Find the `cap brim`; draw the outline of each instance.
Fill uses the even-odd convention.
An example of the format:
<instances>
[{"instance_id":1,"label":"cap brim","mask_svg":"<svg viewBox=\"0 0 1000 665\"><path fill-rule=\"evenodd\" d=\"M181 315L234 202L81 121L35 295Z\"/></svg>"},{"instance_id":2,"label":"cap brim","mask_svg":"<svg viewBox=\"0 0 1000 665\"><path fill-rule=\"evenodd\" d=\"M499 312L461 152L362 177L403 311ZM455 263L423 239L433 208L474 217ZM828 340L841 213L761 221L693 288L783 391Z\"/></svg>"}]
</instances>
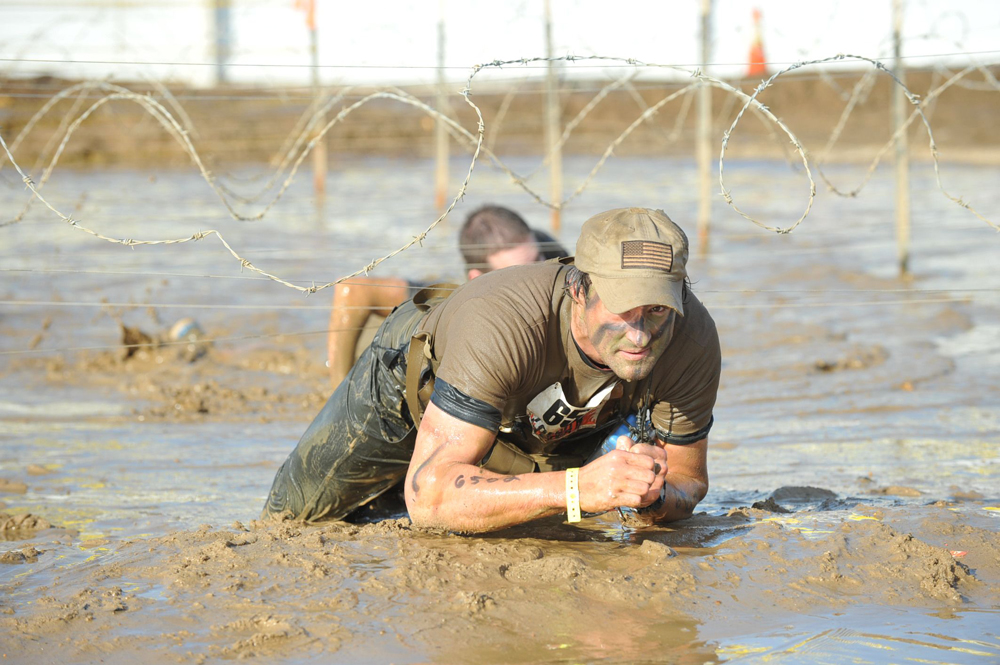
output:
<instances>
[{"instance_id":1,"label":"cap brim","mask_svg":"<svg viewBox=\"0 0 1000 665\"><path fill-rule=\"evenodd\" d=\"M611 313L620 314L640 306L660 305L674 309L679 315L684 316L683 301L683 280L674 280L651 277L608 278L590 274L591 281L605 306Z\"/></svg>"}]
</instances>

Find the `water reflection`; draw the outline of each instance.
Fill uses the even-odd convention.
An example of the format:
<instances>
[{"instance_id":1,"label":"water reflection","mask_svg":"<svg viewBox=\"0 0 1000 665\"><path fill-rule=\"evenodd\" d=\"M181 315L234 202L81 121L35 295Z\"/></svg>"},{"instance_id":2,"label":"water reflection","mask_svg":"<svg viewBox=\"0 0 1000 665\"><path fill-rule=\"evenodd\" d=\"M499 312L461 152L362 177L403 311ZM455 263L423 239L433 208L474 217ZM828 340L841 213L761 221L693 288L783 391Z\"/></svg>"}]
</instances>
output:
<instances>
[{"instance_id":1,"label":"water reflection","mask_svg":"<svg viewBox=\"0 0 1000 665\"><path fill-rule=\"evenodd\" d=\"M720 641L717 651L720 661L737 663L858 662L862 663L903 662L982 665L1000 662L1000 609L954 609L943 613L924 610L878 607L856 607L844 612L799 618L792 624L773 630L740 638L729 637Z\"/></svg>"}]
</instances>

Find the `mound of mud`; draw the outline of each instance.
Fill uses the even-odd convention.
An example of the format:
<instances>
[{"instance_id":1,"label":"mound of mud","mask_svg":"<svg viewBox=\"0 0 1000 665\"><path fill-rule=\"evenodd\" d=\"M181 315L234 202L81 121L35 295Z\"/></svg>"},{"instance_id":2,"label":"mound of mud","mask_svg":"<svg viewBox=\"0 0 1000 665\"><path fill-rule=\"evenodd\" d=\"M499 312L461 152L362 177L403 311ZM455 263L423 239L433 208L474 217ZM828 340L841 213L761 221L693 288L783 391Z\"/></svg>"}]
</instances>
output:
<instances>
[{"instance_id":1,"label":"mound of mud","mask_svg":"<svg viewBox=\"0 0 1000 665\"><path fill-rule=\"evenodd\" d=\"M29 513L10 515L4 513L0 513L0 532L10 532L22 530L31 531L51 528L52 526L47 520Z\"/></svg>"},{"instance_id":2,"label":"mound of mud","mask_svg":"<svg viewBox=\"0 0 1000 665\"><path fill-rule=\"evenodd\" d=\"M883 510L865 508L830 519L823 529L805 528L804 520L785 515L762 521L701 515L675 528L634 532L622 541L554 522L539 523L519 536L468 537L414 528L406 519L361 525L340 523L318 526L270 522L220 529L209 527L120 543L113 561L62 570L31 605L0 600L0 629L9 637L6 652L16 660L45 644L47 656L114 653L116 663L142 654L142 658L310 658L322 653L388 662L403 652L440 662L463 661L464 636L489 634L488 646L476 645L476 660L510 662L538 661L549 643L568 659L614 655L616 661L663 656L683 647L690 653L693 628L738 630L762 619L870 605L955 608L1000 603L1000 535L942 506ZM716 546L691 548L680 545L696 530L727 534ZM960 561L949 549L960 543L964 552ZM50 554L37 552L39 563Z\"/></svg>"}]
</instances>

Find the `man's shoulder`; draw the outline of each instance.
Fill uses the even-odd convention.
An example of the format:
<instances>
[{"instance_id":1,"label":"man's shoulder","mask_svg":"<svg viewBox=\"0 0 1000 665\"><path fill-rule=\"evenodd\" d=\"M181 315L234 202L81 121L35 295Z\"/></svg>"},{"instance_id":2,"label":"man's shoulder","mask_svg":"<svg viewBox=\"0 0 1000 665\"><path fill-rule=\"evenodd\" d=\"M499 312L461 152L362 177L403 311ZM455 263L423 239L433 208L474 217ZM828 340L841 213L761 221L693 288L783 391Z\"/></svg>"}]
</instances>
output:
<instances>
[{"instance_id":1,"label":"man's shoulder","mask_svg":"<svg viewBox=\"0 0 1000 665\"><path fill-rule=\"evenodd\" d=\"M550 319L553 312L557 311L562 294L564 265L542 263L509 267L482 275L459 287L427 320L428 329L460 323L462 327L468 327L475 321L492 322L492 326L537 326Z\"/></svg>"},{"instance_id":2,"label":"man's shoulder","mask_svg":"<svg viewBox=\"0 0 1000 665\"><path fill-rule=\"evenodd\" d=\"M557 263L545 262L513 266L490 272L466 283L456 291L456 295L461 295L467 298L475 298L486 297L493 300L514 299L530 299L542 293L550 294L557 283L561 289L562 272L566 267Z\"/></svg>"}]
</instances>

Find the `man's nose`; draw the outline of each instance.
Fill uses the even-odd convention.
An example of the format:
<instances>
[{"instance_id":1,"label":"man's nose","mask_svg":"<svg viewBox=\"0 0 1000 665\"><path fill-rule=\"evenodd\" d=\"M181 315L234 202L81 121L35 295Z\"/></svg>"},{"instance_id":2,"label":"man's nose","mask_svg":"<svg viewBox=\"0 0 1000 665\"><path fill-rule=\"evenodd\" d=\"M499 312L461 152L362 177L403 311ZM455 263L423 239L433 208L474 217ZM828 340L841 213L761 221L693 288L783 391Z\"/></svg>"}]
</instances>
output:
<instances>
[{"instance_id":1,"label":"man's nose","mask_svg":"<svg viewBox=\"0 0 1000 665\"><path fill-rule=\"evenodd\" d=\"M651 335L647 328L645 320L641 317L629 322L629 324L626 336L637 348L644 348L651 342Z\"/></svg>"}]
</instances>

